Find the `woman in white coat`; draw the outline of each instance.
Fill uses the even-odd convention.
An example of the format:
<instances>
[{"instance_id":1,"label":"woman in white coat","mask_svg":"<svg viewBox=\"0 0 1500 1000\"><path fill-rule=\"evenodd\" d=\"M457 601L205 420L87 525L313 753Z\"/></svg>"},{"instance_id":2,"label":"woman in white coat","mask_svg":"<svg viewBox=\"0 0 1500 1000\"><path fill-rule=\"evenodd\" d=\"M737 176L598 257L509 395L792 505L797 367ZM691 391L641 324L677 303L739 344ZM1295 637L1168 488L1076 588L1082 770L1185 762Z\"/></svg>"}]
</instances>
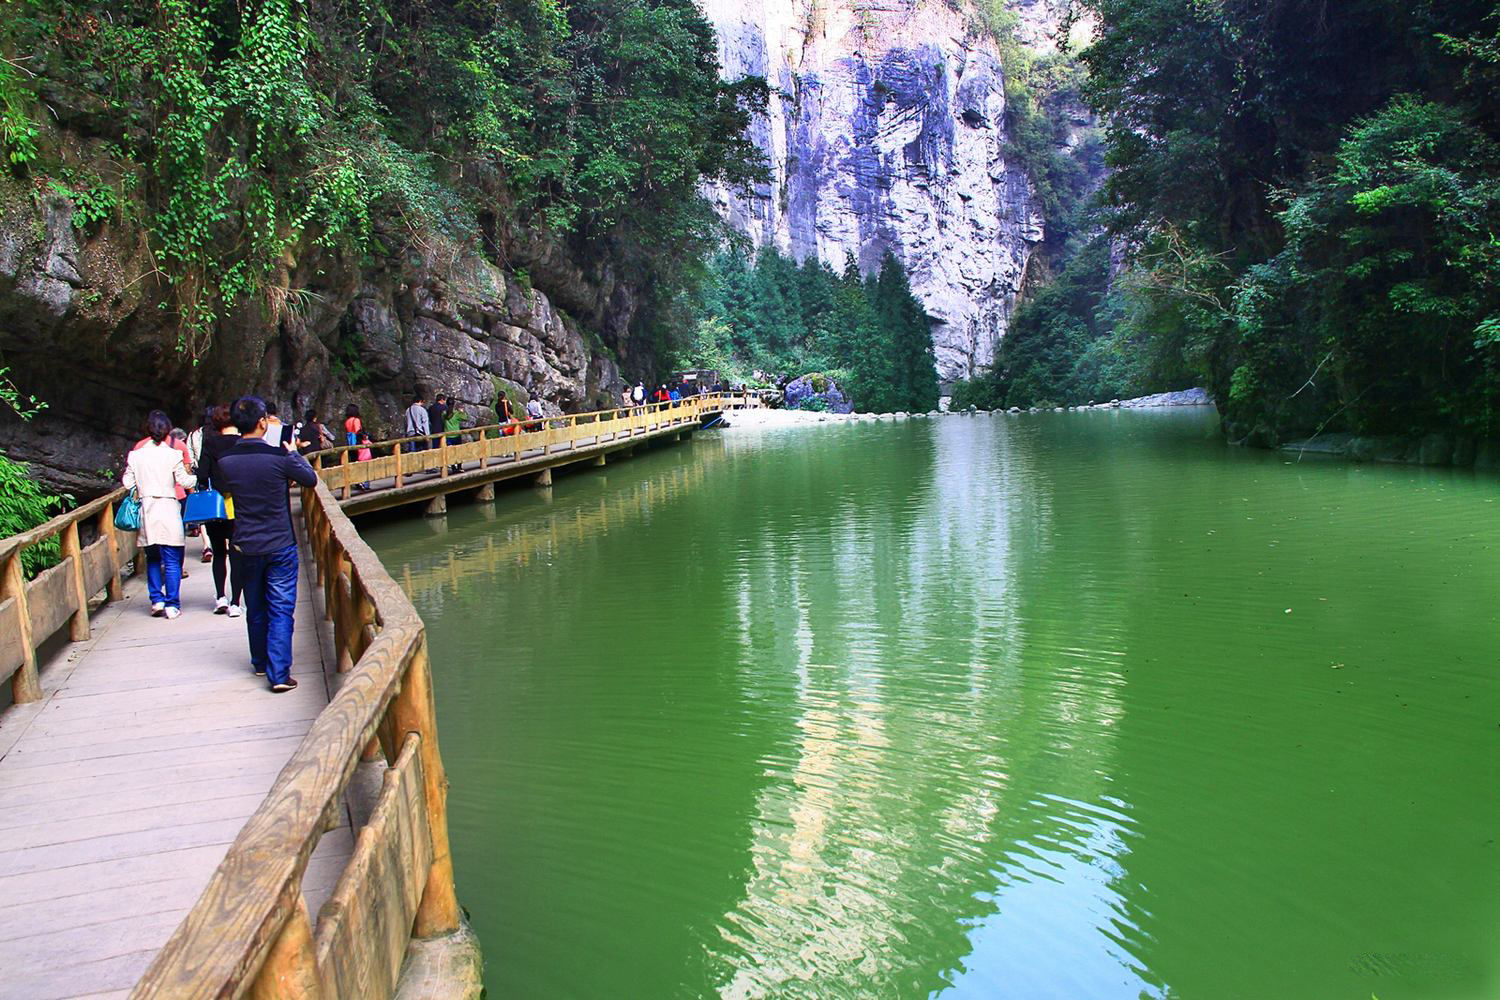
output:
<instances>
[{"instance_id":1,"label":"woman in white coat","mask_svg":"<svg viewBox=\"0 0 1500 1000\"><path fill-rule=\"evenodd\" d=\"M141 503L141 525L137 542L146 550L148 587L153 615L174 619L181 614L180 587L185 539L181 503L177 498L176 487L191 489L196 485L196 477L186 469L182 453L170 440L172 425L164 414L154 410L147 422L149 441L129 454L123 480L125 487L136 489Z\"/></svg>"}]
</instances>

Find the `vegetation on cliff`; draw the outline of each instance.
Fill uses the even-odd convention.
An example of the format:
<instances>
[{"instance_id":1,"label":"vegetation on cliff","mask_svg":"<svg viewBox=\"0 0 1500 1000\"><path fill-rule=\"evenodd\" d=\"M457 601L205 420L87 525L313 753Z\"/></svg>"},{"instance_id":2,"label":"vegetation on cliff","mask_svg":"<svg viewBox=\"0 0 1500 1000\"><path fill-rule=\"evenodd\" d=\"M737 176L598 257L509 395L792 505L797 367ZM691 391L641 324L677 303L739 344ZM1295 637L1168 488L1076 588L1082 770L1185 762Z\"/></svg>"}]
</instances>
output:
<instances>
[{"instance_id":1,"label":"vegetation on cliff","mask_svg":"<svg viewBox=\"0 0 1500 1000\"><path fill-rule=\"evenodd\" d=\"M1430 431L1494 436L1500 388L1500 16L1493 0L1357 0L1337 5L1301 0L1202 3L1195 0L1078 0L1096 22L1095 40L1081 55L1091 74L1086 93L1107 124L1110 175L1105 191L1113 233L1128 249L1142 296L1122 320L1154 354L1180 356L1211 385L1232 435L1265 444L1323 429L1382 435Z\"/></svg>"},{"instance_id":2,"label":"vegetation on cliff","mask_svg":"<svg viewBox=\"0 0 1500 1000\"><path fill-rule=\"evenodd\" d=\"M563 253L585 273L602 269L658 298L669 299L710 244L711 218L696 193L704 177L738 183L755 175L759 158L743 134L764 87L720 82L713 32L691 0L396 0L306 5L287 0L199 3L188 0L12 0L0 29L0 134L8 167L40 192L65 191L82 229L112 217L129 217L147 228L158 280L170 284L184 350L196 356L208 350L220 317L237 303L258 299L277 313L298 307L275 276L313 249L340 257L486 252L507 267L525 266L511 255ZM54 136L46 108L58 99L81 112L91 135ZM82 156L79 140L98 146Z\"/></svg>"},{"instance_id":3,"label":"vegetation on cliff","mask_svg":"<svg viewBox=\"0 0 1500 1000\"><path fill-rule=\"evenodd\" d=\"M752 370L795 376L810 372L828 373L843 386L859 409L870 411L926 411L936 406L938 392L929 319L910 289L905 271L895 256L887 252L877 275L863 279L855 262L849 259L841 276L811 257L799 265L768 246L753 255L737 241L711 259L694 338L679 355L682 365L718 369L737 381L747 381Z\"/></svg>"}]
</instances>

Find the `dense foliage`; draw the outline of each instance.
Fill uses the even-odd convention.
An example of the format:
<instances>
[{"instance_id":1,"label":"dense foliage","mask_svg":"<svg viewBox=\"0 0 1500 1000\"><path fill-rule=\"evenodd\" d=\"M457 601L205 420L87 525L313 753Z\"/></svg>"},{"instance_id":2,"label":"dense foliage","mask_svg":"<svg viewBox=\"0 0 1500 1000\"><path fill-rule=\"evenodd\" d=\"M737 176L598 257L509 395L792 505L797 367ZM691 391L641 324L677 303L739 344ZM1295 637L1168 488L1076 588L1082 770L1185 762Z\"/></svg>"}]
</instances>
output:
<instances>
[{"instance_id":1,"label":"dense foliage","mask_svg":"<svg viewBox=\"0 0 1500 1000\"><path fill-rule=\"evenodd\" d=\"M1368 433L1447 431L1495 435L1500 354L1500 19L1494 0L1355 0L1335 5L1322 0L1080 0L1097 21L1096 41L1081 55L1089 69L1088 97L1107 122L1111 174L1106 191L1114 232L1130 247L1142 298L1124 319L1157 355L1180 356L1210 382L1232 433L1265 443L1326 428Z\"/></svg>"},{"instance_id":2,"label":"dense foliage","mask_svg":"<svg viewBox=\"0 0 1500 1000\"><path fill-rule=\"evenodd\" d=\"M743 133L764 86L719 82L713 31L691 0L369 0L308 4L285 0L126 0L108 4L71 0L12 0L0 28L0 138L11 171L51 183L74 199L76 224L87 227L115 214L135 214L148 228L161 279L173 286L186 351L201 353L226 307L254 297L279 310L293 309L277 273L308 254L503 253L507 234L526 233L526 244L562 248L586 270L607 263L612 273L669 296L688 263L704 255L712 234L696 192L703 177L738 183L754 175L758 159ZM48 142L43 94L62 95L98 134L104 156L84 159Z\"/></svg>"},{"instance_id":3,"label":"dense foliage","mask_svg":"<svg viewBox=\"0 0 1500 1000\"><path fill-rule=\"evenodd\" d=\"M1131 285L1112 282L1109 240L1103 236L1080 240L1058 275L1039 289L1014 315L1005 337L1000 343L994 364L970 380L955 384L951 404L956 408L1051 407L1134 396L1185 380L1174 358L1153 359L1148 345L1130 337L1129 326L1120 320L1134 298Z\"/></svg>"},{"instance_id":4,"label":"dense foliage","mask_svg":"<svg viewBox=\"0 0 1500 1000\"><path fill-rule=\"evenodd\" d=\"M925 411L936 407L938 390L928 317L911 292L904 269L894 255L886 253L878 275L865 280L851 257L841 275L810 257L800 265L768 247L751 256L744 247L734 243L711 260L695 336L678 360L685 366L715 368L737 381L748 381L754 370L791 377L812 372L831 374L848 391L858 409L870 411Z\"/></svg>"},{"instance_id":5,"label":"dense foliage","mask_svg":"<svg viewBox=\"0 0 1500 1000\"><path fill-rule=\"evenodd\" d=\"M26 464L13 460L0 450L0 538L5 538L36 527L62 511L70 497L51 493L32 476ZM43 406L38 401L19 392L9 378L7 368L0 366L0 413L8 412L24 420L30 420ZM60 557L60 540L56 537L29 547L22 552L22 571L28 576L33 576L42 569L56 563Z\"/></svg>"}]
</instances>

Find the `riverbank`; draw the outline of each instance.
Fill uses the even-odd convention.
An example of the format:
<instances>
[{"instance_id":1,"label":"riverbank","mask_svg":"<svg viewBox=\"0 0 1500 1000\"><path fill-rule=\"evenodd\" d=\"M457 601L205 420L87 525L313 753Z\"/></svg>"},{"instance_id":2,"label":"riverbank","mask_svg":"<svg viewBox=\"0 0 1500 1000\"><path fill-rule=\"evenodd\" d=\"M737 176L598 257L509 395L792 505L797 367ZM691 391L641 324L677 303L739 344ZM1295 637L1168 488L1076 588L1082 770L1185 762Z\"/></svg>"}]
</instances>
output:
<instances>
[{"instance_id":1,"label":"riverbank","mask_svg":"<svg viewBox=\"0 0 1500 1000\"><path fill-rule=\"evenodd\" d=\"M905 420L931 418L961 414L968 411L932 411L925 413L852 413L848 414L786 409L758 409L735 412L726 423L727 428L758 429L792 427L822 424ZM1198 387L1184 390L1154 394L1130 399L1068 407L998 410L993 412L1023 413L1118 408L1135 409L1214 405L1206 390Z\"/></svg>"}]
</instances>

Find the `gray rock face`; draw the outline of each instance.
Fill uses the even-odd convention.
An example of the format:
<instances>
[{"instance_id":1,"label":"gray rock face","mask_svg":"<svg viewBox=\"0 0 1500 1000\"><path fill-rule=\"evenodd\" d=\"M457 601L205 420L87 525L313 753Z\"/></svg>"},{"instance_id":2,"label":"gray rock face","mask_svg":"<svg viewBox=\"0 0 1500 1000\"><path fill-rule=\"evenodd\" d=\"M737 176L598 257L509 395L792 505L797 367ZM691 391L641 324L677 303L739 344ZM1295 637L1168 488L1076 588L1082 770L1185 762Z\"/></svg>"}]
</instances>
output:
<instances>
[{"instance_id":1,"label":"gray rock face","mask_svg":"<svg viewBox=\"0 0 1500 1000\"><path fill-rule=\"evenodd\" d=\"M836 382L825 377L806 375L793 380L786 385L784 396L784 406L789 409L807 408L819 406L828 412L846 414L852 412L852 404L847 396Z\"/></svg>"},{"instance_id":2,"label":"gray rock face","mask_svg":"<svg viewBox=\"0 0 1500 1000\"><path fill-rule=\"evenodd\" d=\"M840 271L851 253L867 273L877 267L887 248L898 256L932 319L936 365L943 380L965 377L992 361L1045 229L1029 178L1006 153L1004 73L994 44L967 31L967 15L938 0L875 7L857 0L704 0L704 9L718 31L721 62L726 78L763 75L774 91L767 114L752 126L752 137L769 159L771 182L748 195L714 188L707 192L723 216L761 245L772 244L800 260L813 255ZM1046 12L1041 0L1022 2L1028 28L1040 32Z\"/></svg>"},{"instance_id":3,"label":"gray rock face","mask_svg":"<svg viewBox=\"0 0 1500 1000\"><path fill-rule=\"evenodd\" d=\"M176 421L191 426L204 405L256 391L281 404L283 416L312 407L335 423L349 402L359 403L371 430L379 436L395 431L413 387L448 392L475 421L492 420L497 389L503 384L520 397L539 396L549 415L613 404L623 383L615 358L631 346L620 338L613 353L544 295L474 254L359 265L311 248L280 274L270 299L300 304L275 310L263 302L243 305L222 317L211 347L195 365L177 346L178 333L165 286L155 279L142 230L125 224L86 234L71 225L72 206L65 198L35 202L0 186L0 355L21 390L45 400L48 408L27 424L0 408L0 448L49 482L84 497L108 484L151 408L165 408ZM617 288L588 319L594 330L628 325L632 300Z\"/></svg>"}]
</instances>

